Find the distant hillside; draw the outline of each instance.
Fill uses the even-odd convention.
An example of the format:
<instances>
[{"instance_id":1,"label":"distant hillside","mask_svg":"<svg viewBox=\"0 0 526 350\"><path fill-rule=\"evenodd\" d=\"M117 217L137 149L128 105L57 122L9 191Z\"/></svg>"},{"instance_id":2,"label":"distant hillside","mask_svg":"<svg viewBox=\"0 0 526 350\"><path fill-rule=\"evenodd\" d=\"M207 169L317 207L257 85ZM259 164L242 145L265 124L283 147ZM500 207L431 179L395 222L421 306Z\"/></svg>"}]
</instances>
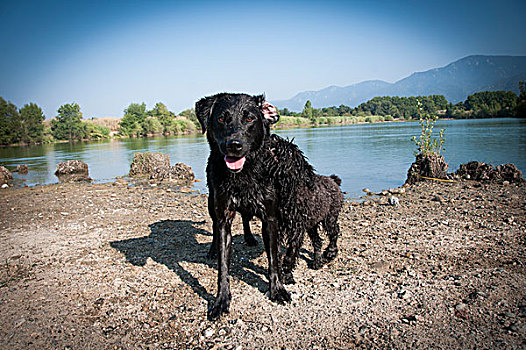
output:
<instances>
[{"instance_id":1,"label":"distant hillside","mask_svg":"<svg viewBox=\"0 0 526 350\"><path fill-rule=\"evenodd\" d=\"M317 108L335 106L342 104L354 107L376 96L412 96L438 94L445 96L448 101L454 103L465 100L467 96L475 92L482 91L510 90L518 93L518 80L526 80L526 56L483 56L479 55L466 57L443 67L415 73L394 83L390 83L379 80L366 81L344 87L333 86L317 91L310 91L302 92L288 100L271 101L280 108L287 108L294 111L301 111L306 101L310 100L313 107Z\"/></svg>"}]
</instances>

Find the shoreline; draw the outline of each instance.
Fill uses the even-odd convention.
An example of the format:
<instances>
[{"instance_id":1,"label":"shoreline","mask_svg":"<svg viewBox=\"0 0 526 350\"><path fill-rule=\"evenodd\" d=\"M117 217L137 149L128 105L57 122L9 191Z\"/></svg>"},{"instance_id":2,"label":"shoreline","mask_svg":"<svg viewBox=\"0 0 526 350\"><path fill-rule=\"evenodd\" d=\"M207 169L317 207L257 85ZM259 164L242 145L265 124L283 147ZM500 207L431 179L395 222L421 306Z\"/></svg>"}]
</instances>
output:
<instances>
[{"instance_id":1,"label":"shoreline","mask_svg":"<svg viewBox=\"0 0 526 350\"><path fill-rule=\"evenodd\" d=\"M262 225L256 219L250 223L260 245L248 248L243 242L241 221L238 215L233 224L232 293L231 313L215 323L206 321L206 309L216 293L216 263L205 258L211 242L212 224L207 212L207 195L188 193L158 186L130 187L117 183L95 184L56 184L3 191L0 203L0 258L5 264L0 265L0 345L7 348L192 348L254 349L259 348L404 348L411 345L420 348L512 348L526 343L526 184L485 184L473 181L446 183L426 181L410 187L399 196L400 206L345 201L340 218L341 237L336 261L320 270L309 269L312 247L306 237L294 276L298 284L286 287L292 294L292 303L282 306L268 301L266 278L267 261L260 234Z\"/></svg>"},{"instance_id":2,"label":"shoreline","mask_svg":"<svg viewBox=\"0 0 526 350\"><path fill-rule=\"evenodd\" d=\"M198 135L203 135L197 128L195 132L186 132L166 135L161 133L157 134L151 134L139 137L112 136L107 138L87 139L71 141L65 140L54 140L49 142L33 143L25 144L27 143L20 143L5 145L0 145L0 148L19 147L28 147L35 146L58 143L70 143L93 142L110 140L118 140L137 139L157 137L174 137ZM298 125L294 124L286 124L281 127L272 127L271 130L284 130L310 128L325 127L350 126L352 125L375 124L382 123L405 122L419 122L416 119L406 120L402 118L390 120L359 121L355 122L329 123L317 124L307 123ZM525 119L520 117L485 117L483 118L439 118L438 121L461 120L466 120L471 119L475 120L488 119L504 119L508 118L517 119ZM369 116L373 118L383 118L383 116ZM302 118L300 117L294 117L286 116L284 117L297 118ZM323 117L326 118L341 118L339 117ZM359 117L363 119L368 117ZM344 116L343 117L348 118L348 116Z\"/></svg>"}]
</instances>

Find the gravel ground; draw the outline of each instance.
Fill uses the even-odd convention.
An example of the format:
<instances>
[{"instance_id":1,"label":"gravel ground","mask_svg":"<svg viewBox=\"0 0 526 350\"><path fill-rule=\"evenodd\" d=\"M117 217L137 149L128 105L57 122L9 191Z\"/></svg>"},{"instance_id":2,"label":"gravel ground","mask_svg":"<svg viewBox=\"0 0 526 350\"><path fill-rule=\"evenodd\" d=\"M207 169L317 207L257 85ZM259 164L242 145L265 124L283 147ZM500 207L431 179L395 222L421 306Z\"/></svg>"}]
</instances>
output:
<instances>
[{"instance_id":1,"label":"gravel ground","mask_svg":"<svg viewBox=\"0 0 526 350\"><path fill-rule=\"evenodd\" d=\"M211 241L211 222L206 210L207 196L193 194L184 189L164 187L133 187L120 180L113 184L69 184L0 190L0 347L6 349L145 349L183 348L222 349L285 348L292 349L343 348L443 348L526 349L526 185L490 185L473 182L444 183L424 182L409 188L399 198L399 206L387 206L385 196L359 203L347 201L342 211L340 253L335 262L317 271L307 268L312 249L307 238L294 274L297 284L288 287L294 301L284 307L270 302L267 297L266 260L260 235L258 247L248 247L243 244L241 218L235 220L231 279L232 299L230 314L213 323L206 320L206 311L216 292L216 263L205 258ZM253 221L254 232L260 232L260 222Z\"/></svg>"}]
</instances>

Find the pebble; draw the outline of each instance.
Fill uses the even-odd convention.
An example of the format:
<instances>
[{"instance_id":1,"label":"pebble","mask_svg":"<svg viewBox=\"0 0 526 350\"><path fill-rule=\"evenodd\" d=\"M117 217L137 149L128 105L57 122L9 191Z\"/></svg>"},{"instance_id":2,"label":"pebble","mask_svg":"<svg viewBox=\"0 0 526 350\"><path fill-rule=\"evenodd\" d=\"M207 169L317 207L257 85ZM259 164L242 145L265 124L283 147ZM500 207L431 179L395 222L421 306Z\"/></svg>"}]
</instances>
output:
<instances>
[{"instance_id":1,"label":"pebble","mask_svg":"<svg viewBox=\"0 0 526 350\"><path fill-rule=\"evenodd\" d=\"M360 329L359 327L358 333L361 335L365 334L367 330L367 326L363 325L361 327L360 325Z\"/></svg>"},{"instance_id":2,"label":"pebble","mask_svg":"<svg viewBox=\"0 0 526 350\"><path fill-rule=\"evenodd\" d=\"M405 192L405 188L401 187L403 188L392 188L387 191L391 193L392 194L404 194Z\"/></svg>"},{"instance_id":3,"label":"pebble","mask_svg":"<svg viewBox=\"0 0 526 350\"><path fill-rule=\"evenodd\" d=\"M464 303L460 303L456 305L454 309L455 311L455 315L456 317L466 319L467 317L467 305Z\"/></svg>"},{"instance_id":4,"label":"pebble","mask_svg":"<svg viewBox=\"0 0 526 350\"><path fill-rule=\"evenodd\" d=\"M442 202L443 201L442 197L441 197L438 195L434 195L431 200L434 201L438 202Z\"/></svg>"},{"instance_id":5,"label":"pebble","mask_svg":"<svg viewBox=\"0 0 526 350\"><path fill-rule=\"evenodd\" d=\"M406 299L410 298L411 294L412 293L407 290L402 290L398 292L398 297L402 299Z\"/></svg>"},{"instance_id":6,"label":"pebble","mask_svg":"<svg viewBox=\"0 0 526 350\"><path fill-rule=\"evenodd\" d=\"M215 329L214 329L210 327L206 329L205 329L203 333L203 335L207 338L208 338L212 337L215 333Z\"/></svg>"},{"instance_id":7,"label":"pebble","mask_svg":"<svg viewBox=\"0 0 526 350\"><path fill-rule=\"evenodd\" d=\"M392 196L388 198L388 203L392 206L397 206L401 205L399 203L399 199L397 197L393 196Z\"/></svg>"},{"instance_id":8,"label":"pebble","mask_svg":"<svg viewBox=\"0 0 526 350\"><path fill-rule=\"evenodd\" d=\"M401 319L402 322L407 324L411 324L417 321L417 319L415 315L411 315L406 317L405 317Z\"/></svg>"}]
</instances>

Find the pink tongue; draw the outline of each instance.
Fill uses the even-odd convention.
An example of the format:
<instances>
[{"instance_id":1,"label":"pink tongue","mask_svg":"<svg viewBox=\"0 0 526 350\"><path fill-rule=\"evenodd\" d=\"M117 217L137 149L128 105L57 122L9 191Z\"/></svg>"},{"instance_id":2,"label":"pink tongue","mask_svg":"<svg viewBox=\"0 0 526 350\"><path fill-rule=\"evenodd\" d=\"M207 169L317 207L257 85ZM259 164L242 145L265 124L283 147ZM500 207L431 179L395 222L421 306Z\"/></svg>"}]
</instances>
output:
<instances>
[{"instance_id":1,"label":"pink tongue","mask_svg":"<svg viewBox=\"0 0 526 350\"><path fill-rule=\"evenodd\" d=\"M225 156L224 160L225 160L227 167L232 170L238 170L242 168L245 162L245 157L237 158L226 156Z\"/></svg>"}]
</instances>

